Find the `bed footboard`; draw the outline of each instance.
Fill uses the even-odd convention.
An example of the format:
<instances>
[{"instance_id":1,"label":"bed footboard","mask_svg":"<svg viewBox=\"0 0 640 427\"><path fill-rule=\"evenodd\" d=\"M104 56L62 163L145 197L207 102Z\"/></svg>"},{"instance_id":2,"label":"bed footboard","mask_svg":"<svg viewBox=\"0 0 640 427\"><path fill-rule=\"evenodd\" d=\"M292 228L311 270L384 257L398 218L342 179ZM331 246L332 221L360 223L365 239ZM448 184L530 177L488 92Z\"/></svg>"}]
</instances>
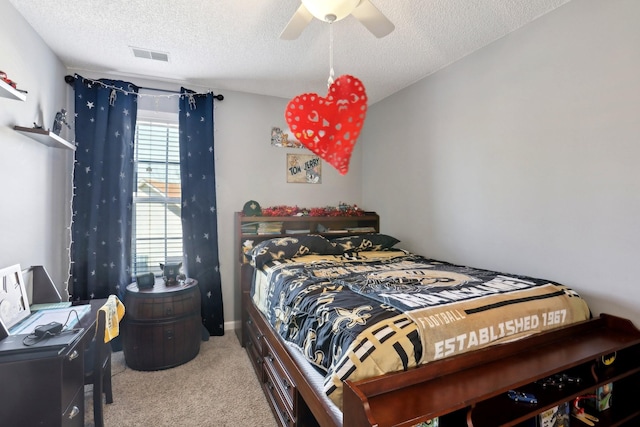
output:
<instances>
[{"instance_id":1,"label":"bed footboard","mask_svg":"<svg viewBox=\"0 0 640 427\"><path fill-rule=\"evenodd\" d=\"M580 395L592 394L596 388L614 381L616 393L620 397L615 412L601 413L614 425L631 420L640 421L640 409L633 401L622 396L633 394L640 379L640 332L628 320L604 314L598 318L502 345L431 363L412 370L356 382L346 381L344 391L344 425L352 427L377 426L412 426L436 417L457 417L457 421L444 423L439 425L465 425L479 427L510 425L536 418L544 410L564 403ZM581 382L558 390L545 390L534 382L567 371L576 377L581 378ZM509 400L506 392L513 389L523 390L536 394L538 404L519 404ZM616 354L615 363L607 367L599 363L603 356Z\"/></svg>"}]
</instances>

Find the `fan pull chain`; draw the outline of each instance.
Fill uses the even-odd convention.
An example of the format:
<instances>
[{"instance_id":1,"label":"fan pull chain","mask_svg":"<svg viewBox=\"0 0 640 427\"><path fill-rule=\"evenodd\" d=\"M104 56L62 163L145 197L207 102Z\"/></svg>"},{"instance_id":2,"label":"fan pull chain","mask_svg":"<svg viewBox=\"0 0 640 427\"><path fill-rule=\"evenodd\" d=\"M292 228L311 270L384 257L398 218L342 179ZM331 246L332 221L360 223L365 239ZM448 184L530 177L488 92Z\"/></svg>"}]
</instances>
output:
<instances>
[{"instance_id":1,"label":"fan pull chain","mask_svg":"<svg viewBox=\"0 0 640 427\"><path fill-rule=\"evenodd\" d=\"M333 29L332 22L329 23L330 43L330 69L328 82L328 86L329 88L334 81L333 55Z\"/></svg>"}]
</instances>

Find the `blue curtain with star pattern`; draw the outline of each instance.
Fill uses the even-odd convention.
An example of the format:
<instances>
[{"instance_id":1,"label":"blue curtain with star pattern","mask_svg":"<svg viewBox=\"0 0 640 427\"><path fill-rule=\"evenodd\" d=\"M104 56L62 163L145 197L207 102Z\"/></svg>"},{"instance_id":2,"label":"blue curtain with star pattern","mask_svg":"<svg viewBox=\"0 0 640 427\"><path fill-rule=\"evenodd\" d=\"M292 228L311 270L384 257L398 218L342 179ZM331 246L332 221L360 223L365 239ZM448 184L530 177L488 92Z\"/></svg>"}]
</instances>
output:
<instances>
[{"instance_id":1,"label":"blue curtain with star pattern","mask_svg":"<svg viewBox=\"0 0 640 427\"><path fill-rule=\"evenodd\" d=\"M138 87L128 82L104 79L95 81L76 76L74 81L75 99L75 131L76 147L73 182L74 188L71 257L72 295L74 300L86 300L96 298L105 298L112 293L123 299L126 287L132 280L129 267L131 255L132 206L134 163L134 138L137 113L137 97Z\"/></svg>"},{"instance_id":2,"label":"blue curtain with star pattern","mask_svg":"<svg viewBox=\"0 0 640 427\"><path fill-rule=\"evenodd\" d=\"M223 306L219 265L217 221L214 153L214 97L213 93L197 94L182 87L179 107L179 133L182 204L181 214L183 234L184 263L183 268L187 276L198 280L202 304L201 311L203 323L210 335L224 335Z\"/></svg>"}]
</instances>

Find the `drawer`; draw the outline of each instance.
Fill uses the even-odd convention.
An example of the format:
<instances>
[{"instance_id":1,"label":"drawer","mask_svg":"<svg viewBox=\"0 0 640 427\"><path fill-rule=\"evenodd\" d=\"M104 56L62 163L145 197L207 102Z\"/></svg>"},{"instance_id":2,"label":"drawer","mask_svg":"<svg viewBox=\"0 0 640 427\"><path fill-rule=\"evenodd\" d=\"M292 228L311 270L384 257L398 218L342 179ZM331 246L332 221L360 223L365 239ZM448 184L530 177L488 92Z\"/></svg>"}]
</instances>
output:
<instances>
[{"instance_id":1,"label":"drawer","mask_svg":"<svg viewBox=\"0 0 640 427\"><path fill-rule=\"evenodd\" d=\"M293 382L284 369L280 361L277 357L270 344L265 341L264 358L264 369L271 377L283 400L293 413L294 407L296 389Z\"/></svg>"},{"instance_id":2,"label":"drawer","mask_svg":"<svg viewBox=\"0 0 640 427\"><path fill-rule=\"evenodd\" d=\"M133 369L146 371L164 369L177 366L193 359L198 353L200 349L202 321L199 313L175 321L157 322L128 321L123 330L123 347L126 364Z\"/></svg>"},{"instance_id":3,"label":"drawer","mask_svg":"<svg viewBox=\"0 0 640 427\"><path fill-rule=\"evenodd\" d=\"M258 350L255 343L249 339L246 345L246 350L250 359L252 365L261 384L264 380L262 369L262 365L263 361L262 357Z\"/></svg>"},{"instance_id":4,"label":"drawer","mask_svg":"<svg viewBox=\"0 0 640 427\"><path fill-rule=\"evenodd\" d=\"M262 349L264 338L263 334L258 328L251 315L249 315L246 325L247 335L247 341L245 344L247 345L251 343L256 350L258 354L262 355Z\"/></svg>"},{"instance_id":5,"label":"drawer","mask_svg":"<svg viewBox=\"0 0 640 427\"><path fill-rule=\"evenodd\" d=\"M173 320L194 314L200 314L201 308L199 287L194 287L179 291L167 293L160 293L136 294L128 293L125 298L126 315L125 318L127 321L136 320Z\"/></svg>"},{"instance_id":6,"label":"drawer","mask_svg":"<svg viewBox=\"0 0 640 427\"><path fill-rule=\"evenodd\" d=\"M260 381L263 382L264 380L262 369L263 358L262 355L262 347L263 337L259 330L255 327L257 326L252 321L250 316L246 324L247 336L245 345L248 354Z\"/></svg>"},{"instance_id":7,"label":"drawer","mask_svg":"<svg viewBox=\"0 0 640 427\"><path fill-rule=\"evenodd\" d=\"M296 427L296 419L293 414L291 406L284 402L280 393L280 389L277 384L277 380L273 378L273 372L269 369L265 369L265 391L270 403L274 410L274 414L278 420L280 425L288 427Z\"/></svg>"},{"instance_id":8,"label":"drawer","mask_svg":"<svg viewBox=\"0 0 640 427\"><path fill-rule=\"evenodd\" d=\"M62 370L62 383L61 400L62 408L65 408L74 397L79 388L83 388L84 382L84 366L83 362L84 354L84 342L82 341L75 344L71 349L61 356ZM91 339L91 334L89 331L86 338Z\"/></svg>"},{"instance_id":9,"label":"drawer","mask_svg":"<svg viewBox=\"0 0 640 427\"><path fill-rule=\"evenodd\" d=\"M74 397L66 408L62 414L61 425L63 427L84 427L84 387L80 387Z\"/></svg>"}]
</instances>

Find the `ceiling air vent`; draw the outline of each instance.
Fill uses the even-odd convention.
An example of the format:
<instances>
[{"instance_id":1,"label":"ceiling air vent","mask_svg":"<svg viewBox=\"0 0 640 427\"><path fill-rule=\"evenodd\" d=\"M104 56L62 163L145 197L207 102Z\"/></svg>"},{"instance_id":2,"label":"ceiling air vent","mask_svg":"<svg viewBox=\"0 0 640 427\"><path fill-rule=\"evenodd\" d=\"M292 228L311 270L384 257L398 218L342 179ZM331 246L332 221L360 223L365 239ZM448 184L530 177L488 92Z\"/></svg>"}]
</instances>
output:
<instances>
[{"instance_id":1,"label":"ceiling air vent","mask_svg":"<svg viewBox=\"0 0 640 427\"><path fill-rule=\"evenodd\" d=\"M168 54L164 52L153 51L151 50L133 47L131 48L135 57L140 58L155 60L164 62L168 62Z\"/></svg>"}]
</instances>

